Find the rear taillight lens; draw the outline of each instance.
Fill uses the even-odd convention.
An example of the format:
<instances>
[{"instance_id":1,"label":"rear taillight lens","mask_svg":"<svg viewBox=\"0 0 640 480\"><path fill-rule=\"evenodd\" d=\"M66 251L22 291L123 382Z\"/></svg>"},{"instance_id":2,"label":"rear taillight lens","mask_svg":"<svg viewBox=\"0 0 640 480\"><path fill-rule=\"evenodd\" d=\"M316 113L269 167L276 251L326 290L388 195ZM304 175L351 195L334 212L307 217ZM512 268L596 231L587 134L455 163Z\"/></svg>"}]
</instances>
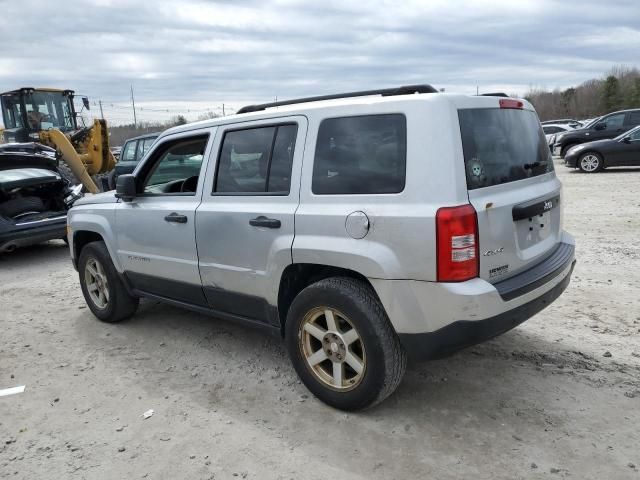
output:
<instances>
[{"instance_id":1,"label":"rear taillight lens","mask_svg":"<svg viewBox=\"0 0 640 480\"><path fill-rule=\"evenodd\" d=\"M436 214L437 258L437 280L444 282L453 282L462 281L477 277L479 272L477 213L471 204L454 207L444 207L439 209Z\"/></svg>"}]
</instances>

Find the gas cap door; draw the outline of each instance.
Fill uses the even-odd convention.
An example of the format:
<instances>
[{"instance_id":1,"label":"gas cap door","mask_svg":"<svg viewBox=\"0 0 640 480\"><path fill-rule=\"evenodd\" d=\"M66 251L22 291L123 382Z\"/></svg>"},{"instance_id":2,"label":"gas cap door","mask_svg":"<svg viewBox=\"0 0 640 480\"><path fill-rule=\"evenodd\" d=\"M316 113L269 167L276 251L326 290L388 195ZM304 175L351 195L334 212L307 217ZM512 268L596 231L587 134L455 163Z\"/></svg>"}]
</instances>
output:
<instances>
[{"instance_id":1,"label":"gas cap door","mask_svg":"<svg viewBox=\"0 0 640 480\"><path fill-rule=\"evenodd\" d=\"M355 239L361 239L365 237L369 232L370 224L369 219L365 213L361 211L357 211L348 215L345 222L345 227L348 235Z\"/></svg>"}]
</instances>

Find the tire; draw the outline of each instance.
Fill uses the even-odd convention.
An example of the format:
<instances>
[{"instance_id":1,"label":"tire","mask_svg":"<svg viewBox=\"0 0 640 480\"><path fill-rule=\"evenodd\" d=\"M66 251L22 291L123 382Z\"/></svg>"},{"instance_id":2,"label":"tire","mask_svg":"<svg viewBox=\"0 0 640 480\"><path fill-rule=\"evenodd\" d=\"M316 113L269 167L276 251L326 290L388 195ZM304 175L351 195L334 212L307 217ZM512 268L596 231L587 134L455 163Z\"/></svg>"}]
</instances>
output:
<instances>
[{"instance_id":1,"label":"tire","mask_svg":"<svg viewBox=\"0 0 640 480\"><path fill-rule=\"evenodd\" d=\"M564 158L568 150L573 147L577 145L579 145L579 143L572 143L567 145L561 149L561 158Z\"/></svg>"},{"instance_id":2,"label":"tire","mask_svg":"<svg viewBox=\"0 0 640 480\"><path fill-rule=\"evenodd\" d=\"M400 383L405 372L407 357L381 303L369 285L362 281L344 277L335 277L322 280L307 287L296 296L288 312L285 328L285 339L288 351L294 367L305 386L318 398L325 403L340 410L355 411L373 406L392 394ZM331 316L337 325L337 332L329 327L326 310L331 310ZM356 331L357 341L344 333L352 334L351 327ZM319 359L323 356L328 357L312 366L314 356ZM308 324L312 325L313 335L306 330ZM353 368L354 359L361 372ZM336 374L336 363L340 365L337 370L342 373ZM314 332L313 326L318 327Z\"/></svg>"},{"instance_id":3,"label":"tire","mask_svg":"<svg viewBox=\"0 0 640 480\"><path fill-rule=\"evenodd\" d=\"M105 244L101 240L87 244L82 250L79 256L78 267L80 283L85 300L94 315L101 321L112 323L121 321L130 317L136 312L139 302L138 298L130 295L127 290L113 264ZM96 290L89 291L88 284L97 284L106 288L107 294L96 295ZM90 272L89 265L99 274L100 278Z\"/></svg>"},{"instance_id":4,"label":"tire","mask_svg":"<svg viewBox=\"0 0 640 480\"><path fill-rule=\"evenodd\" d=\"M10 199L0 204L0 213L8 217L14 217L21 214L29 212L41 212L45 211L45 207L41 198L33 196L28 197L19 197Z\"/></svg>"},{"instance_id":5,"label":"tire","mask_svg":"<svg viewBox=\"0 0 640 480\"><path fill-rule=\"evenodd\" d=\"M603 159L601 155L595 152L585 152L578 157L577 165L581 172L586 173L595 173L601 171L603 168Z\"/></svg>"}]
</instances>

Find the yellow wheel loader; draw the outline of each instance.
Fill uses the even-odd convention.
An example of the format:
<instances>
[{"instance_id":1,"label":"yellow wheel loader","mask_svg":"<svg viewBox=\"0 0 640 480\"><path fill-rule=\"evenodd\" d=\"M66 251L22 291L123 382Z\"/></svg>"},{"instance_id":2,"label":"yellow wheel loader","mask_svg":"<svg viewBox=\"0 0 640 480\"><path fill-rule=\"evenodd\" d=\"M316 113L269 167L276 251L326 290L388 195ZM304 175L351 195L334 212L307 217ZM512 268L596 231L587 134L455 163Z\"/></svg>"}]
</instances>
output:
<instances>
[{"instance_id":1,"label":"yellow wheel loader","mask_svg":"<svg viewBox=\"0 0 640 480\"><path fill-rule=\"evenodd\" d=\"M55 149L59 159L66 163L77 180L82 183L88 192L95 193L101 191L94 180L94 176L110 172L115 166L116 161L109 148L108 132L105 120L96 119L91 126L79 126L74 104L74 91L43 88L21 88L0 94L0 101L4 126L4 141L8 143L20 143L31 142L40 143ZM84 108L89 108L88 98L83 97Z\"/></svg>"}]
</instances>

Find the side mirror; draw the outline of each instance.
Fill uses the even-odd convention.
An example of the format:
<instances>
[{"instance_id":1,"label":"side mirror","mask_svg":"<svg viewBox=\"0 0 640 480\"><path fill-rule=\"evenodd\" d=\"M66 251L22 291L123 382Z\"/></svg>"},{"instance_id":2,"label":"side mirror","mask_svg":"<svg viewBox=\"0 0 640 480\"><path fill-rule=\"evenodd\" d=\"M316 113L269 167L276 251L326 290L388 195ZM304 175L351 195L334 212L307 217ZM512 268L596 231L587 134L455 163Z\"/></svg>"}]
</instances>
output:
<instances>
[{"instance_id":1,"label":"side mirror","mask_svg":"<svg viewBox=\"0 0 640 480\"><path fill-rule=\"evenodd\" d=\"M600 122L602 123L597 123L594 127L595 130L600 131L606 129L606 123L604 122Z\"/></svg>"},{"instance_id":2,"label":"side mirror","mask_svg":"<svg viewBox=\"0 0 640 480\"><path fill-rule=\"evenodd\" d=\"M623 137L622 141L625 143L631 143L631 136L627 136Z\"/></svg>"},{"instance_id":3,"label":"side mirror","mask_svg":"<svg viewBox=\"0 0 640 480\"><path fill-rule=\"evenodd\" d=\"M132 201L136 197L137 193L136 184L134 175L130 174L122 174L117 179L115 197L121 199L126 202Z\"/></svg>"},{"instance_id":4,"label":"side mirror","mask_svg":"<svg viewBox=\"0 0 640 480\"><path fill-rule=\"evenodd\" d=\"M90 110L90 105L88 97L82 97L82 101L83 105L84 106L86 110Z\"/></svg>"}]
</instances>

